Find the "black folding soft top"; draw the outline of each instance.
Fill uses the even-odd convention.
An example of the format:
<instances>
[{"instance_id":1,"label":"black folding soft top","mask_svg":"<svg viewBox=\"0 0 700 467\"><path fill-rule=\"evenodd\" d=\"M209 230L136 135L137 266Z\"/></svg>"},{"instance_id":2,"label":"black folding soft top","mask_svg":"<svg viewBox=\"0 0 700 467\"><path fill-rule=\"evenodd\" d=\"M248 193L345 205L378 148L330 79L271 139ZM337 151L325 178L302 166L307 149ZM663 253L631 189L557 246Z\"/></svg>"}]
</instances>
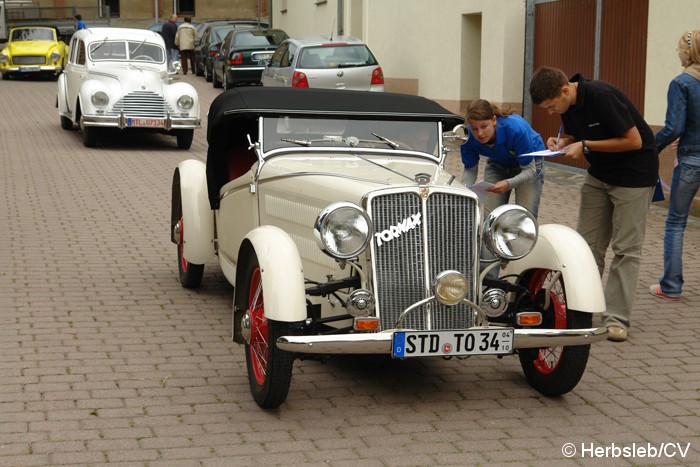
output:
<instances>
[{"instance_id":1,"label":"black folding soft top","mask_svg":"<svg viewBox=\"0 0 700 467\"><path fill-rule=\"evenodd\" d=\"M297 89L287 88L241 87L224 92L215 98L209 109L207 135L208 146L207 161L207 178L210 203L213 209L218 209L219 188L226 182L224 171L233 146L247 146L246 134L257 135L257 118L261 116L275 116L294 115L310 117L349 118L353 119L442 121L445 130L463 122L463 118L447 110L435 102L424 97L392 93L325 89Z\"/></svg>"}]
</instances>

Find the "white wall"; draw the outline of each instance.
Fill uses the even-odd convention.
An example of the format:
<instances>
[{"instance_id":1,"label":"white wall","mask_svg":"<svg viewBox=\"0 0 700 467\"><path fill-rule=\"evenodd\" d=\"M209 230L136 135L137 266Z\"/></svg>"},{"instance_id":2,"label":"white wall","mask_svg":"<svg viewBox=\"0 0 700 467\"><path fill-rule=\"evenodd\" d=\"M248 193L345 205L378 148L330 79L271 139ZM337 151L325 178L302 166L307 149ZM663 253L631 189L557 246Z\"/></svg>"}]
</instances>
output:
<instances>
[{"instance_id":1,"label":"white wall","mask_svg":"<svg viewBox=\"0 0 700 467\"><path fill-rule=\"evenodd\" d=\"M522 102L525 0L344 0L345 32L365 40L380 62L386 79L417 80L419 94L433 99L455 101L480 97L499 102ZM329 33L337 12L338 0L328 0L326 4L316 5L317 0L273 0L272 13L274 26L285 30L290 36L296 37ZM464 20L463 15L481 15L481 54L473 54L474 47L463 48L462 37L473 37L464 28L476 22ZM463 75L470 76L464 69L474 67L480 70L479 82L465 86L461 81ZM469 58L479 55L482 63L464 63L465 49ZM280 7L286 3L287 13L280 13ZM476 95L471 91L463 91L475 87L478 91Z\"/></svg>"},{"instance_id":2,"label":"white wall","mask_svg":"<svg viewBox=\"0 0 700 467\"><path fill-rule=\"evenodd\" d=\"M696 0L649 0L649 10L647 56L647 68L645 88L645 119L649 124L662 126L664 123L667 103L666 98L669 83L672 79L683 71L676 49L678 42L683 32L700 28L700 2Z\"/></svg>"}]
</instances>

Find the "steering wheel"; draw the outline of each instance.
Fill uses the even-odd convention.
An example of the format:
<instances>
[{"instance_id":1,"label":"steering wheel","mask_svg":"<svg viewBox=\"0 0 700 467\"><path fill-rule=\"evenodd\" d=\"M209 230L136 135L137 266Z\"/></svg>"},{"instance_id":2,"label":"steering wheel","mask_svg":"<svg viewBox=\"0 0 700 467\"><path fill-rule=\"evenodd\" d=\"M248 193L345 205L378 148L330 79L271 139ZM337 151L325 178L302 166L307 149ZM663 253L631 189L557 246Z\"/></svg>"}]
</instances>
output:
<instances>
[{"instance_id":1,"label":"steering wheel","mask_svg":"<svg viewBox=\"0 0 700 467\"><path fill-rule=\"evenodd\" d=\"M154 62L155 61L153 57L146 55L138 55L134 57L132 57L132 60L137 61L139 60L146 61Z\"/></svg>"}]
</instances>

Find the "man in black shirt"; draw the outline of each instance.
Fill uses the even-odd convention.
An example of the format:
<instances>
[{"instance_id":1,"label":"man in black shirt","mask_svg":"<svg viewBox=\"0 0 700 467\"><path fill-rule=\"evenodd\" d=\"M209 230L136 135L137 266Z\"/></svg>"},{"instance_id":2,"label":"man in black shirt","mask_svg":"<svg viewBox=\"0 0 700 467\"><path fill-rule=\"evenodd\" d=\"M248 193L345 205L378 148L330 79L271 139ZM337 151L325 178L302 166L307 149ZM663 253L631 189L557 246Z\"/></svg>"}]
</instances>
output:
<instances>
[{"instance_id":1,"label":"man in black shirt","mask_svg":"<svg viewBox=\"0 0 700 467\"><path fill-rule=\"evenodd\" d=\"M659 163L653 133L639 112L625 94L611 84L598 80L590 81L577 74L570 79L558 68L543 67L534 74L530 86L530 93L534 104L561 116L564 131L562 137L548 137L547 148L554 150L562 150L573 159L586 158L590 165L582 187L577 230L586 240L592 251L602 277L607 249L610 244L614 254L605 288L606 310L603 316L604 323L608 328L608 339L616 341L626 340L639 272L646 220L646 216L658 176Z\"/></svg>"}]
</instances>

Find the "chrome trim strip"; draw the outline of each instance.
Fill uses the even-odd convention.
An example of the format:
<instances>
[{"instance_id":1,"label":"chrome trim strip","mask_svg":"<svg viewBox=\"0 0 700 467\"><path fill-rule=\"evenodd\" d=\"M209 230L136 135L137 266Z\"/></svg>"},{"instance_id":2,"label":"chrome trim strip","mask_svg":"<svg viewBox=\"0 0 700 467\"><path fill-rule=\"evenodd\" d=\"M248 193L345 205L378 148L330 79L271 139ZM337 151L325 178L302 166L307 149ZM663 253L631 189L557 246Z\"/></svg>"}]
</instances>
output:
<instances>
[{"instance_id":1,"label":"chrome trim strip","mask_svg":"<svg viewBox=\"0 0 700 467\"><path fill-rule=\"evenodd\" d=\"M296 336L281 336L277 341L277 347L284 351L309 354L391 354L393 331L370 334L363 334ZM586 345L606 339L608 331L606 327L565 330L555 329L514 329L513 349L542 348L548 348L560 346Z\"/></svg>"},{"instance_id":2,"label":"chrome trim strip","mask_svg":"<svg viewBox=\"0 0 700 467\"><path fill-rule=\"evenodd\" d=\"M259 185L278 180L288 178L293 178L301 176L321 176L336 177L348 180L352 180L369 183L373 183L379 185L384 185L388 186L392 183L375 180L356 177L352 177L344 174L340 174L321 172L299 172L295 173L287 174L257 180Z\"/></svg>"}]
</instances>

